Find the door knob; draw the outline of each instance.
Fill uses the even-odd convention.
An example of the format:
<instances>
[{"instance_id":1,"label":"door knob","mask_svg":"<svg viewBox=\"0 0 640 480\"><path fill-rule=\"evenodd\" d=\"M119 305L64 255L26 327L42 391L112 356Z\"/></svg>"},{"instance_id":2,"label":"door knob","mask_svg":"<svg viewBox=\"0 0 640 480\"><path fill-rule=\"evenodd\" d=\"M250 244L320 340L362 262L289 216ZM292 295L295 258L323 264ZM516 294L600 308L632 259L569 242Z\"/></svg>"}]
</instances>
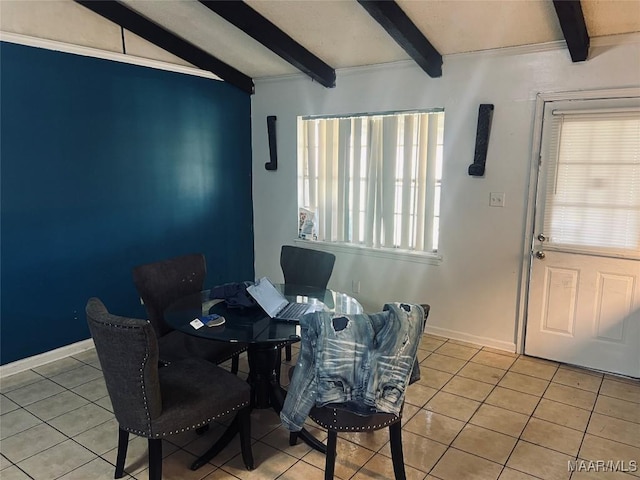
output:
<instances>
[{"instance_id":1,"label":"door knob","mask_svg":"<svg viewBox=\"0 0 640 480\"><path fill-rule=\"evenodd\" d=\"M544 259L546 256L544 252L542 251L537 251L536 250L535 255L538 259Z\"/></svg>"},{"instance_id":2,"label":"door knob","mask_svg":"<svg viewBox=\"0 0 640 480\"><path fill-rule=\"evenodd\" d=\"M544 234L540 233L537 237L537 239L541 242L543 242L547 240L546 236Z\"/></svg>"}]
</instances>

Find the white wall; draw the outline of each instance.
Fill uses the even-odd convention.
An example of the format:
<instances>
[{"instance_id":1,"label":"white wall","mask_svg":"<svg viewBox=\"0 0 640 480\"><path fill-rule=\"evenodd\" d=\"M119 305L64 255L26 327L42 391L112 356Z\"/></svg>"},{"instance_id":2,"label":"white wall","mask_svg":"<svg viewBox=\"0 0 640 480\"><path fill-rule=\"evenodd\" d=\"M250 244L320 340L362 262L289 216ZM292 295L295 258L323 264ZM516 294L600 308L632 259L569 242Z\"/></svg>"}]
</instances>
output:
<instances>
[{"instance_id":1,"label":"white wall","mask_svg":"<svg viewBox=\"0 0 640 480\"><path fill-rule=\"evenodd\" d=\"M573 65L566 48L535 52L517 49L504 53L484 53L445 57L442 78L432 79L410 63L337 72L337 88L326 89L302 76L257 81L252 107L253 123L253 179L256 276L267 275L276 280L282 279L279 263L280 245L292 243L297 234L296 151L296 116L350 113L441 107L445 108L445 132L440 244L441 264L435 265L356 254L339 251L329 287L352 293L352 280L361 281L361 292L353 295L369 310L377 310L387 301L405 301L431 304L430 326L433 332L479 343L514 350L517 331L520 288L526 220L536 93L640 86L640 43L624 45L593 47L588 62ZM495 104L485 177L479 178L468 177L467 168L473 162L478 109L480 103ZM267 115L277 115L278 171L266 171L263 164L269 160L266 121ZM489 192L506 192L505 208L489 207Z\"/></svg>"}]
</instances>

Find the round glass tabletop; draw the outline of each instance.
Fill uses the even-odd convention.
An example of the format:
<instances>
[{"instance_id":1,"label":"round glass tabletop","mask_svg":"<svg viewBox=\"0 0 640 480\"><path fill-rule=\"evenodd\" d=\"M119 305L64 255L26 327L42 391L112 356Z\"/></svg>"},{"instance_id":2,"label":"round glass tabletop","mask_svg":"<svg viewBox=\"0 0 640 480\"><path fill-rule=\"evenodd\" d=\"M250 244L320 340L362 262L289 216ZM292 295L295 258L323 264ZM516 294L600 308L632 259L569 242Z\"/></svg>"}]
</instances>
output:
<instances>
[{"instance_id":1,"label":"round glass tabletop","mask_svg":"<svg viewBox=\"0 0 640 480\"><path fill-rule=\"evenodd\" d=\"M300 336L300 328L297 324L271 319L260 307L248 308L230 308L223 300L210 298L210 289L185 297L172 304L165 312L165 321L173 328L187 334L219 341L250 343L276 343L289 340L297 340ZM357 300L347 294L327 289L319 289L312 287L287 284L275 284L276 288L291 302L315 304L321 310L341 314L354 314L363 313L363 308ZM189 323L208 314L219 314L226 320L222 325L209 327L205 325L197 329Z\"/></svg>"}]
</instances>

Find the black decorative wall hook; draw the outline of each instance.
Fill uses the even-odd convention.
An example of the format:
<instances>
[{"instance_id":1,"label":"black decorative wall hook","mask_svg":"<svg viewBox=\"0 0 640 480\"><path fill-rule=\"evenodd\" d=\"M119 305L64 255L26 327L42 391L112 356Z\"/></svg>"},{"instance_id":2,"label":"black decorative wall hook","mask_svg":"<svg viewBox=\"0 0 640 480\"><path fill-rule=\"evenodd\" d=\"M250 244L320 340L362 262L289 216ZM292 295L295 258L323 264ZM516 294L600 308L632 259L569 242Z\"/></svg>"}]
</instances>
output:
<instances>
[{"instance_id":1,"label":"black decorative wall hook","mask_svg":"<svg viewBox=\"0 0 640 480\"><path fill-rule=\"evenodd\" d=\"M474 159L474 162L468 167L468 174L471 176L483 176L485 172L485 167L492 117L494 108L494 104L480 104L479 109Z\"/></svg>"},{"instance_id":2,"label":"black decorative wall hook","mask_svg":"<svg viewBox=\"0 0 640 480\"><path fill-rule=\"evenodd\" d=\"M277 170L277 156L276 133L276 116L267 116L267 128L269 148L270 160L269 162L265 163L266 170L273 171Z\"/></svg>"}]
</instances>

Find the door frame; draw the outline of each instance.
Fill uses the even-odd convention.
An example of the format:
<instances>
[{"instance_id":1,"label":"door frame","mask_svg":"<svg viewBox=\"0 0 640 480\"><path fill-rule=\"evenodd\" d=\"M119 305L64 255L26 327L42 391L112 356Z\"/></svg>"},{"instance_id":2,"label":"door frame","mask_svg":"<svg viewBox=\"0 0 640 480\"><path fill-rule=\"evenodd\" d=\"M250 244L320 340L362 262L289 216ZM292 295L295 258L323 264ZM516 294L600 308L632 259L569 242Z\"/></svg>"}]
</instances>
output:
<instances>
[{"instance_id":1,"label":"door frame","mask_svg":"<svg viewBox=\"0 0 640 480\"><path fill-rule=\"evenodd\" d=\"M524 354L524 349L529 291L532 263L532 248L534 240L534 234L538 179L539 167L541 156L543 121L545 103L555 101L611 99L640 97L640 87L627 88L541 93L536 94L536 100L532 140L529 179L527 198L525 226L524 232L519 293L517 301L516 354Z\"/></svg>"}]
</instances>

